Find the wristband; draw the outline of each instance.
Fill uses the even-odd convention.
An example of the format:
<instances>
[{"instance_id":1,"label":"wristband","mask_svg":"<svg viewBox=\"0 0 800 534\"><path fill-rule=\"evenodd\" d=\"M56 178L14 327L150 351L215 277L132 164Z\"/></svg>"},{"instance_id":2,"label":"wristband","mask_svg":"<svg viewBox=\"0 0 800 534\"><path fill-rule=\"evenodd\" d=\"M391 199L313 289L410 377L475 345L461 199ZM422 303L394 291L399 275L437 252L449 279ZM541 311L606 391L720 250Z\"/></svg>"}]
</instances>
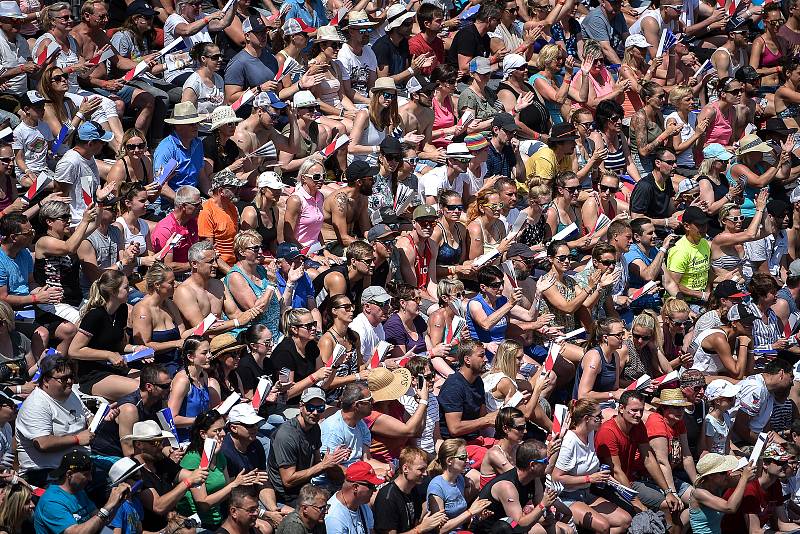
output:
<instances>
[{"instance_id":1,"label":"wristband","mask_svg":"<svg viewBox=\"0 0 800 534\"><path fill-rule=\"evenodd\" d=\"M354 374L356 381L360 381L361 380L361 376L359 372L357 372Z\"/></svg>"},{"instance_id":2,"label":"wristband","mask_svg":"<svg viewBox=\"0 0 800 534\"><path fill-rule=\"evenodd\" d=\"M78 117L81 121L85 121L86 119L86 117L84 113L79 111L79 112L76 113L76 117Z\"/></svg>"},{"instance_id":3,"label":"wristband","mask_svg":"<svg viewBox=\"0 0 800 534\"><path fill-rule=\"evenodd\" d=\"M613 392L610 392L609 390L608 394L608 398L609 400L613 400L614 396L613 397Z\"/></svg>"},{"instance_id":4,"label":"wristband","mask_svg":"<svg viewBox=\"0 0 800 534\"><path fill-rule=\"evenodd\" d=\"M429 403L427 399L421 399L419 402L420 405L428 406Z\"/></svg>"},{"instance_id":5,"label":"wristband","mask_svg":"<svg viewBox=\"0 0 800 534\"><path fill-rule=\"evenodd\" d=\"M184 485L185 485L187 489L191 489L192 485L190 481L187 479L183 479L182 481Z\"/></svg>"},{"instance_id":6,"label":"wristband","mask_svg":"<svg viewBox=\"0 0 800 534\"><path fill-rule=\"evenodd\" d=\"M110 517L110 512L106 509L102 507L97 511L96 516L99 518L104 522L108 520Z\"/></svg>"},{"instance_id":7,"label":"wristband","mask_svg":"<svg viewBox=\"0 0 800 534\"><path fill-rule=\"evenodd\" d=\"M666 254L667 250L662 247L663 248L659 248L659 252L660 252L664 254Z\"/></svg>"},{"instance_id":8,"label":"wristband","mask_svg":"<svg viewBox=\"0 0 800 534\"><path fill-rule=\"evenodd\" d=\"M414 76L415 74L414 68L412 67L410 67L407 69L411 76Z\"/></svg>"},{"instance_id":9,"label":"wristband","mask_svg":"<svg viewBox=\"0 0 800 534\"><path fill-rule=\"evenodd\" d=\"M80 440L77 434L72 435L74 442L75 445L79 445L80 444Z\"/></svg>"},{"instance_id":10,"label":"wristband","mask_svg":"<svg viewBox=\"0 0 800 534\"><path fill-rule=\"evenodd\" d=\"M240 324L238 318L234 318L233 320L234 324L234 328L239 328Z\"/></svg>"},{"instance_id":11,"label":"wristband","mask_svg":"<svg viewBox=\"0 0 800 534\"><path fill-rule=\"evenodd\" d=\"M541 502L537 504L537 507L544 511L546 510L546 508Z\"/></svg>"},{"instance_id":12,"label":"wristband","mask_svg":"<svg viewBox=\"0 0 800 534\"><path fill-rule=\"evenodd\" d=\"M591 482L591 479L589 475L585 475L584 478L584 482L588 484L592 483Z\"/></svg>"},{"instance_id":13,"label":"wristband","mask_svg":"<svg viewBox=\"0 0 800 534\"><path fill-rule=\"evenodd\" d=\"M21 385L17 385L16 387L15 385L15 390L16 394L20 394L22 393L22 389Z\"/></svg>"},{"instance_id":14,"label":"wristband","mask_svg":"<svg viewBox=\"0 0 800 534\"><path fill-rule=\"evenodd\" d=\"M38 298L36 294L31 294L32 299L32 303L35 304L38 302Z\"/></svg>"},{"instance_id":15,"label":"wristband","mask_svg":"<svg viewBox=\"0 0 800 534\"><path fill-rule=\"evenodd\" d=\"M118 270L123 271L124 269L124 265L121 261L117 261L116 264L115 264L118 269Z\"/></svg>"}]
</instances>

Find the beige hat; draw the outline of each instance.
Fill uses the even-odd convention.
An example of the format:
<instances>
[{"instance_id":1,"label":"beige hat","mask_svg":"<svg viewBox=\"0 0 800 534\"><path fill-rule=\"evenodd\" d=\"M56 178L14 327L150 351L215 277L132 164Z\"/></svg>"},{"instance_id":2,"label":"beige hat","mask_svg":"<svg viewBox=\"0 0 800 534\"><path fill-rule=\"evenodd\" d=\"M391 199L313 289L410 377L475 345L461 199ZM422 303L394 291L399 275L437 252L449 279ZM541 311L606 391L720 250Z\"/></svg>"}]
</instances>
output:
<instances>
[{"instance_id":1,"label":"beige hat","mask_svg":"<svg viewBox=\"0 0 800 534\"><path fill-rule=\"evenodd\" d=\"M224 333L216 336L210 341L210 350L212 354L212 358L216 358L228 352L239 351L244 348L244 345L238 341L236 337L228 333Z\"/></svg>"},{"instance_id":2,"label":"beige hat","mask_svg":"<svg viewBox=\"0 0 800 534\"><path fill-rule=\"evenodd\" d=\"M348 13L347 22L347 28L370 28L378 25L378 22L371 21L368 17L367 12L363 10L355 10Z\"/></svg>"},{"instance_id":3,"label":"beige hat","mask_svg":"<svg viewBox=\"0 0 800 534\"><path fill-rule=\"evenodd\" d=\"M372 92L385 91L392 91L397 92L397 87L393 78L389 77L381 77L376 79L375 83L371 90Z\"/></svg>"},{"instance_id":4,"label":"beige hat","mask_svg":"<svg viewBox=\"0 0 800 534\"><path fill-rule=\"evenodd\" d=\"M383 367L378 367L371 371L367 380L370 391L375 402L390 400L396 400L408 392L412 382L410 372L404 368L397 369L390 371Z\"/></svg>"},{"instance_id":5,"label":"beige hat","mask_svg":"<svg viewBox=\"0 0 800 534\"><path fill-rule=\"evenodd\" d=\"M241 122L243 119L236 116L234 110L229 106L220 106L215 108L210 115L211 124L210 128L212 131L225 124L235 124Z\"/></svg>"},{"instance_id":6,"label":"beige hat","mask_svg":"<svg viewBox=\"0 0 800 534\"><path fill-rule=\"evenodd\" d=\"M204 121L207 116L199 114L195 104L191 102L181 102L176 104L173 110L172 117L164 120L165 123L172 124L194 124Z\"/></svg>"},{"instance_id":7,"label":"beige hat","mask_svg":"<svg viewBox=\"0 0 800 534\"><path fill-rule=\"evenodd\" d=\"M772 148L755 134L749 134L741 139L738 143L739 147L736 151L736 155L742 155L746 153L755 152L767 153L772 152Z\"/></svg>"},{"instance_id":8,"label":"beige hat","mask_svg":"<svg viewBox=\"0 0 800 534\"><path fill-rule=\"evenodd\" d=\"M682 391L679 389L662 389L660 392L659 397L652 400L652 404L660 406L683 407L693 406L690 402L686 401Z\"/></svg>"},{"instance_id":9,"label":"beige hat","mask_svg":"<svg viewBox=\"0 0 800 534\"><path fill-rule=\"evenodd\" d=\"M318 42L324 41L333 42L344 42L337 30L334 26L326 25L318 28L317 29L315 41Z\"/></svg>"},{"instance_id":10,"label":"beige hat","mask_svg":"<svg viewBox=\"0 0 800 534\"><path fill-rule=\"evenodd\" d=\"M696 466L697 474L697 480L709 475L717 473L726 473L737 469L739 462L736 456L730 455L721 455L717 453L707 453L698 461Z\"/></svg>"},{"instance_id":11,"label":"beige hat","mask_svg":"<svg viewBox=\"0 0 800 534\"><path fill-rule=\"evenodd\" d=\"M170 432L162 429L155 421L149 420L135 422L132 428L132 434L122 437L121 440L146 441L161 441L161 440L176 437Z\"/></svg>"}]
</instances>

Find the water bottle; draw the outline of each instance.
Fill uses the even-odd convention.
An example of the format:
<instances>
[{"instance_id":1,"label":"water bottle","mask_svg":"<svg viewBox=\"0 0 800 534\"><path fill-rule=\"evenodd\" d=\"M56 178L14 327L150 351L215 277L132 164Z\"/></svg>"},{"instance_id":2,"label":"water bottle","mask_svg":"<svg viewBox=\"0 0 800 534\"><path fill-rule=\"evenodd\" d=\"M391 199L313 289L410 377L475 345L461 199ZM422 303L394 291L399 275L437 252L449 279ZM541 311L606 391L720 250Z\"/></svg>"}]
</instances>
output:
<instances>
[{"instance_id":1,"label":"water bottle","mask_svg":"<svg viewBox=\"0 0 800 534\"><path fill-rule=\"evenodd\" d=\"M599 471L611 471L611 466L610 466L606 464L602 464L600 467ZM603 488L607 485L604 481L603 483L599 483L595 484L597 488Z\"/></svg>"},{"instance_id":2,"label":"water bottle","mask_svg":"<svg viewBox=\"0 0 800 534\"><path fill-rule=\"evenodd\" d=\"M290 368L282 367L279 373L279 382L282 384L288 383L290 376ZM288 400L287 393L282 391L279 391L276 402L278 406L285 406Z\"/></svg>"}]
</instances>

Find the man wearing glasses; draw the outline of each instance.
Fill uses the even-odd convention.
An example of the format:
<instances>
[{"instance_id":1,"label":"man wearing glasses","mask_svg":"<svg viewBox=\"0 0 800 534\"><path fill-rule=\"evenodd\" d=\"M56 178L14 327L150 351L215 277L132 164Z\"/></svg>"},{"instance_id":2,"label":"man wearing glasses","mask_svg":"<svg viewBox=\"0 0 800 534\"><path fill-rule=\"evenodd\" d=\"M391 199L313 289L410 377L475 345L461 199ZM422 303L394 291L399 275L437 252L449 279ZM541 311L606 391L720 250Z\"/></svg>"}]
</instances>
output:
<instances>
[{"instance_id":1,"label":"man wearing glasses","mask_svg":"<svg viewBox=\"0 0 800 534\"><path fill-rule=\"evenodd\" d=\"M345 473L345 481L341 490L334 494L328 501L329 507L325 520L326 534L370 534L374 527L373 511L369 505L371 499L378 486L386 481L378 477L370 464L364 461L358 461L349 466Z\"/></svg>"},{"instance_id":2,"label":"man wearing glasses","mask_svg":"<svg viewBox=\"0 0 800 534\"><path fill-rule=\"evenodd\" d=\"M431 237L438 218L438 210L432 206L423 204L415 208L413 213L414 231L404 235L405 239L398 239L397 246L400 252L401 264L401 272L405 283L419 289L421 298L431 302L438 302L436 296L436 286L438 282L436 274L436 265L438 253L438 245ZM466 151L466 146L462 145Z\"/></svg>"},{"instance_id":3,"label":"man wearing glasses","mask_svg":"<svg viewBox=\"0 0 800 534\"><path fill-rule=\"evenodd\" d=\"M400 259L395 244L400 232L382 223L379 223L371 227L367 235L367 240L374 247L376 260L371 280L376 285L383 287L391 280L397 283L402 283L402 276L400 272Z\"/></svg>"},{"instance_id":4,"label":"man wearing glasses","mask_svg":"<svg viewBox=\"0 0 800 534\"><path fill-rule=\"evenodd\" d=\"M327 502L331 494L326 490L311 484L306 484L300 490L295 510L287 515L277 527L276 534L326 534L324 520L329 507Z\"/></svg>"},{"instance_id":5,"label":"man wearing glasses","mask_svg":"<svg viewBox=\"0 0 800 534\"><path fill-rule=\"evenodd\" d=\"M302 489L312 478L322 474L328 475L329 479L338 483L342 480L342 471L338 464L349 458L350 450L344 444L322 455L322 445L319 421L326 408L324 391L317 387L310 387L301 395L300 414L280 425L273 435L267 463L269 480L275 490L277 501L296 508L299 500L302 505Z\"/></svg>"},{"instance_id":6,"label":"man wearing glasses","mask_svg":"<svg viewBox=\"0 0 800 534\"><path fill-rule=\"evenodd\" d=\"M420 181L420 195L426 204L436 207L438 195L443 191L455 191L463 199L467 195L476 193L469 190L470 179L467 170L469 162L475 157L468 149L466 143L449 143L446 149L445 156L445 166L439 166L424 174Z\"/></svg>"},{"instance_id":7,"label":"man wearing glasses","mask_svg":"<svg viewBox=\"0 0 800 534\"><path fill-rule=\"evenodd\" d=\"M362 311L354 319L349 328L359 334L361 345L361 353L366 363L370 358L375 348L380 341L385 341L385 334L382 323L387 319L390 308L391 297L382 286L369 286L362 292L360 301Z\"/></svg>"},{"instance_id":8,"label":"man wearing glasses","mask_svg":"<svg viewBox=\"0 0 800 534\"><path fill-rule=\"evenodd\" d=\"M636 184L631 194L630 211L631 220L640 217L648 217L656 227L657 232L663 237L679 226L680 222L677 217L674 202L675 192L671 178L677 163L677 158L672 148L660 147L653 151L654 165L652 172L644 176Z\"/></svg>"},{"instance_id":9,"label":"man wearing glasses","mask_svg":"<svg viewBox=\"0 0 800 534\"><path fill-rule=\"evenodd\" d=\"M37 382L38 386L24 401L17 415L15 437L19 445L19 471L26 480L33 485L44 487L52 470L57 468L66 451L76 448L88 452L86 448L93 440L94 434L87 430L87 416L91 415L73 389L75 370L75 363L60 354L44 357L39 366L40 376Z\"/></svg>"},{"instance_id":10,"label":"man wearing glasses","mask_svg":"<svg viewBox=\"0 0 800 534\"><path fill-rule=\"evenodd\" d=\"M239 147L243 154L251 154L268 142L272 142L276 151L297 154L300 150L300 135L295 112L274 92L260 91L253 100L252 111L248 117L237 125L233 139ZM251 156L252 163L246 162L240 172L248 172L259 166L267 158L260 156ZM287 124L289 126L288 137L280 133Z\"/></svg>"},{"instance_id":11,"label":"man wearing glasses","mask_svg":"<svg viewBox=\"0 0 800 534\"><path fill-rule=\"evenodd\" d=\"M151 234L151 240L154 251L161 251L166 244L168 239L175 233L182 235L181 240L165 255L164 262L171 267L177 279L182 282L192 271L188 261L188 249L199 240L197 225L197 217L201 208L201 193L196 187L189 185L183 185L175 192L174 209L165 217L158 222Z\"/></svg>"},{"instance_id":12,"label":"man wearing glasses","mask_svg":"<svg viewBox=\"0 0 800 534\"><path fill-rule=\"evenodd\" d=\"M228 517L216 531L215 534L258 534L262 530L255 527L260 511L258 496L255 490L252 486L239 486L232 489L229 501L229 510Z\"/></svg>"},{"instance_id":13,"label":"man wearing glasses","mask_svg":"<svg viewBox=\"0 0 800 534\"><path fill-rule=\"evenodd\" d=\"M326 271L318 275L313 281L313 286L315 290L318 307L323 308L329 296L344 294L348 295L352 301L356 301L357 297L363 290L366 280L373 274L375 261L373 248L366 241L356 240L348 247L345 255L346 265L333 265Z\"/></svg>"}]
</instances>

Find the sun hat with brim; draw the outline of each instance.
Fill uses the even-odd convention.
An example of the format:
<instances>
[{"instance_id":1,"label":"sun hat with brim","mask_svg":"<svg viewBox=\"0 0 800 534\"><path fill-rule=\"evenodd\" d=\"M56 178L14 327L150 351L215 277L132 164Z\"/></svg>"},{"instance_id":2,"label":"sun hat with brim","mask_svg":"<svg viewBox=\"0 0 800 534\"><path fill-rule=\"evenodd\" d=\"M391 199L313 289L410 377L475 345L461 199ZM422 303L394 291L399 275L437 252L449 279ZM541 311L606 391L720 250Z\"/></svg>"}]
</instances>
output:
<instances>
[{"instance_id":1,"label":"sun hat with brim","mask_svg":"<svg viewBox=\"0 0 800 534\"><path fill-rule=\"evenodd\" d=\"M335 27L328 25L318 27L317 29L315 41L318 42L326 41L329 42L344 42L340 35L338 31Z\"/></svg>"},{"instance_id":2,"label":"sun hat with brim","mask_svg":"<svg viewBox=\"0 0 800 534\"><path fill-rule=\"evenodd\" d=\"M677 193L678 195L689 192L699 187L699 183L691 178L684 178L679 184Z\"/></svg>"},{"instance_id":3,"label":"sun hat with brim","mask_svg":"<svg viewBox=\"0 0 800 534\"><path fill-rule=\"evenodd\" d=\"M740 156L747 153L757 152L766 153L772 152L772 148L755 134L750 134L739 140L739 146L735 153Z\"/></svg>"},{"instance_id":4,"label":"sun hat with brim","mask_svg":"<svg viewBox=\"0 0 800 534\"><path fill-rule=\"evenodd\" d=\"M467 143L450 143L446 148L446 152L445 157L448 159L472 159L475 157L470 151L466 144Z\"/></svg>"},{"instance_id":5,"label":"sun hat with brim","mask_svg":"<svg viewBox=\"0 0 800 534\"><path fill-rule=\"evenodd\" d=\"M219 106L213 110L210 116L211 123L210 130L213 131L225 124L236 124L244 120L244 119L237 117L234 110L229 106Z\"/></svg>"},{"instance_id":6,"label":"sun hat with brim","mask_svg":"<svg viewBox=\"0 0 800 534\"><path fill-rule=\"evenodd\" d=\"M397 3L392 5L387 9L386 16L386 23L385 30L387 34L393 29L400 27L407 20L415 16L417 12L411 11L407 11L405 7L402 3Z\"/></svg>"},{"instance_id":7,"label":"sun hat with brim","mask_svg":"<svg viewBox=\"0 0 800 534\"><path fill-rule=\"evenodd\" d=\"M659 406L682 407L688 407L693 405L686 400L681 389L662 389L659 394L659 397L652 399L652 404Z\"/></svg>"},{"instance_id":8,"label":"sun hat with brim","mask_svg":"<svg viewBox=\"0 0 800 534\"><path fill-rule=\"evenodd\" d=\"M115 486L123 482L132 475L143 468L143 464L134 459L126 457L124 457L114 462L108 473L109 483L111 486Z\"/></svg>"},{"instance_id":9,"label":"sun hat with brim","mask_svg":"<svg viewBox=\"0 0 800 534\"><path fill-rule=\"evenodd\" d=\"M349 13L346 19L347 27L350 28L371 28L377 26L379 23L369 19L366 11L362 10L354 10Z\"/></svg>"},{"instance_id":10,"label":"sun hat with brim","mask_svg":"<svg viewBox=\"0 0 800 534\"><path fill-rule=\"evenodd\" d=\"M26 15L22 13L18 3L12 0L11 1L5 0L0 2L0 18L4 18L19 19L21 20L26 18Z\"/></svg>"},{"instance_id":11,"label":"sun hat with brim","mask_svg":"<svg viewBox=\"0 0 800 534\"><path fill-rule=\"evenodd\" d=\"M727 161L731 159L734 155L730 152L722 145L718 143L712 143L703 148L703 154L704 158L709 159L714 159L723 161Z\"/></svg>"},{"instance_id":12,"label":"sun hat with brim","mask_svg":"<svg viewBox=\"0 0 800 534\"><path fill-rule=\"evenodd\" d=\"M206 117L206 115L199 114L195 104L191 102L181 102L176 104L171 117L163 120L165 123L178 125L189 124L195 124L203 121Z\"/></svg>"},{"instance_id":13,"label":"sun hat with brim","mask_svg":"<svg viewBox=\"0 0 800 534\"><path fill-rule=\"evenodd\" d=\"M718 473L727 473L737 469L739 462L738 457L731 455L723 455L710 452L701 457L696 464L697 479Z\"/></svg>"},{"instance_id":14,"label":"sun hat with brim","mask_svg":"<svg viewBox=\"0 0 800 534\"><path fill-rule=\"evenodd\" d=\"M241 350L245 346L239 342L235 336L227 333L223 333L214 337L210 343L210 349L213 359L226 353Z\"/></svg>"},{"instance_id":15,"label":"sun hat with brim","mask_svg":"<svg viewBox=\"0 0 800 534\"><path fill-rule=\"evenodd\" d=\"M371 90L372 92L387 91L392 91L397 92L397 87L394 80L389 77L381 77L376 79L375 83Z\"/></svg>"},{"instance_id":16,"label":"sun hat with brim","mask_svg":"<svg viewBox=\"0 0 800 534\"><path fill-rule=\"evenodd\" d=\"M149 420L145 420L134 423L131 434L122 437L121 440L142 441L158 441L176 437L171 432L164 430L155 421Z\"/></svg>"},{"instance_id":17,"label":"sun hat with brim","mask_svg":"<svg viewBox=\"0 0 800 534\"><path fill-rule=\"evenodd\" d=\"M368 385L372 396L375 402L391 400L396 400L408 392L411 385L411 373L406 369L402 368L391 371L383 367L378 367L370 372L368 379Z\"/></svg>"}]
</instances>

